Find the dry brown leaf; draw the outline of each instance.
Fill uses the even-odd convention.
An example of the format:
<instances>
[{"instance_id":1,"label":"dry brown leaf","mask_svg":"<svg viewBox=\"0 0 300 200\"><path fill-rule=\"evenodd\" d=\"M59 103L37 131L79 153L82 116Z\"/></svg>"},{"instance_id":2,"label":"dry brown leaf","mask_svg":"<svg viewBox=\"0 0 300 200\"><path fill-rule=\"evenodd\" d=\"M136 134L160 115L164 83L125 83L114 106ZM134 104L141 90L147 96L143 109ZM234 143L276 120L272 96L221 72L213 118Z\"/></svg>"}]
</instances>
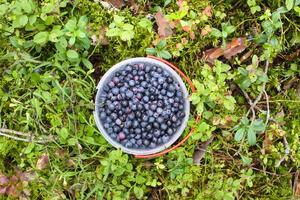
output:
<instances>
[{"instance_id":1,"label":"dry brown leaf","mask_svg":"<svg viewBox=\"0 0 300 200\"><path fill-rule=\"evenodd\" d=\"M300 197L300 173L298 170L295 174L295 177L293 187L293 194L295 199L299 199Z\"/></svg>"},{"instance_id":2,"label":"dry brown leaf","mask_svg":"<svg viewBox=\"0 0 300 200\"><path fill-rule=\"evenodd\" d=\"M205 16L211 17L212 15L211 9L212 10L211 6L207 6L202 12L202 14L207 15Z\"/></svg>"},{"instance_id":3,"label":"dry brown leaf","mask_svg":"<svg viewBox=\"0 0 300 200\"><path fill-rule=\"evenodd\" d=\"M211 32L212 30L210 26L211 25L206 25L201 31L201 36L204 36Z\"/></svg>"},{"instance_id":4,"label":"dry brown leaf","mask_svg":"<svg viewBox=\"0 0 300 200\"><path fill-rule=\"evenodd\" d=\"M107 2L114 6L114 7L119 9L122 8L123 4L123 1L121 0L106 0L106 2Z\"/></svg>"},{"instance_id":5,"label":"dry brown leaf","mask_svg":"<svg viewBox=\"0 0 300 200\"><path fill-rule=\"evenodd\" d=\"M49 159L48 155L44 154L41 156L40 157L37 162L36 167L38 170L42 170L46 168L47 167L49 163Z\"/></svg>"},{"instance_id":6,"label":"dry brown leaf","mask_svg":"<svg viewBox=\"0 0 300 200\"><path fill-rule=\"evenodd\" d=\"M266 132L263 143L263 147L261 151L262 154L264 155L270 153L271 153L271 148L272 142L269 137L267 133Z\"/></svg>"},{"instance_id":7,"label":"dry brown leaf","mask_svg":"<svg viewBox=\"0 0 300 200\"><path fill-rule=\"evenodd\" d=\"M191 28L190 26L184 26L182 27L183 31L188 32L192 29Z\"/></svg>"},{"instance_id":8,"label":"dry brown leaf","mask_svg":"<svg viewBox=\"0 0 300 200\"><path fill-rule=\"evenodd\" d=\"M198 148L194 151L193 159L193 163L196 165L200 165L201 161L204 156L206 152L207 148L209 145L213 140L215 136L216 135L212 135L210 139L205 142Z\"/></svg>"},{"instance_id":9,"label":"dry brown leaf","mask_svg":"<svg viewBox=\"0 0 300 200\"><path fill-rule=\"evenodd\" d=\"M172 35L173 33L172 29L169 22L165 19L162 13L162 12L158 11L160 12L157 12L155 16L156 22L158 26L158 34L161 38L165 38Z\"/></svg>"},{"instance_id":10,"label":"dry brown leaf","mask_svg":"<svg viewBox=\"0 0 300 200\"><path fill-rule=\"evenodd\" d=\"M235 38L230 42L226 44L225 48L220 47L216 48L213 48L205 51L203 56L206 61L212 64L214 64L215 60L221 56L223 56L227 59L229 59L232 57L245 50L247 46L246 43L246 38L242 37L238 38Z\"/></svg>"},{"instance_id":11,"label":"dry brown leaf","mask_svg":"<svg viewBox=\"0 0 300 200\"><path fill-rule=\"evenodd\" d=\"M195 39L195 35L194 31L190 31L189 34L190 37L193 41Z\"/></svg>"},{"instance_id":12,"label":"dry brown leaf","mask_svg":"<svg viewBox=\"0 0 300 200\"><path fill-rule=\"evenodd\" d=\"M181 39L181 43L184 45L186 45L188 42L188 40L184 37Z\"/></svg>"}]
</instances>

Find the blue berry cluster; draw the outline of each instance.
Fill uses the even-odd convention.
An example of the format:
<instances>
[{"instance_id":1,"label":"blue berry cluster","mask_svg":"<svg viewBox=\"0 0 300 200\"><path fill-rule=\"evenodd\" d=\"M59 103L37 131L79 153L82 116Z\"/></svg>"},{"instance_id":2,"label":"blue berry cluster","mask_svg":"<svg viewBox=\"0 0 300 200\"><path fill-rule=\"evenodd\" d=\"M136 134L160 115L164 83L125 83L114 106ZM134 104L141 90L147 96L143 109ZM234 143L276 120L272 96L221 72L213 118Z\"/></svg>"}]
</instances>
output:
<instances>
[{"instance_id":1,"label":"blue berry cluster","mask_svg":"<svg viewBox=\"0 0 300 200\"><path fill-rule=\"evenodd\" d=\"M169 72L158 66L152 65L145 63L136 63L138 64L128 65L123 69L115 72L108 82L104 85L100 94L99 115L102 124L106 131L112 139L118 142L127 148L138 149L152 149L160 145L167 143L180 126L185 116L184 107L184 99L182 91L179 85Z\"/></svg>"}]
</instances>

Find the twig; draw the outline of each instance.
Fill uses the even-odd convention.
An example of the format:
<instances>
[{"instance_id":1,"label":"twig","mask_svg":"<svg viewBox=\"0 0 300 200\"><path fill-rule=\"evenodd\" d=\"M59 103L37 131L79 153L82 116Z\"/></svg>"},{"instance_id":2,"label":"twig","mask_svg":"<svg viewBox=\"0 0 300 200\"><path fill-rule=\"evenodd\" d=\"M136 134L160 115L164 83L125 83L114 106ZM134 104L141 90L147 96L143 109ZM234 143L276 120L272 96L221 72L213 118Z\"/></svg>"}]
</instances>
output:
<instances>
[{"instance_id":1,"label":"twig","mask_svg":"<svg viewBox=\"0 0 300 200\"><path fill-rule=\"evenodd\" d=\"M250 111L252 112L252 121L255 121L253 120L257 117L256 116L255 112L254 107L252 107L253 102L252 101L248 94L243 90L242 91L243 93L246 99L247 99L250 106L250 108L247 113L247 117Z\"/></svg>"},{"instance_id":2,"label":"twig","mask_svg":"<svg viewBox=\"0 0 300 200\"><path fill-rule=\"evenodd\" d=\"M251 109L253 109L260 100L265 90L266 84L266 82L264 82L262 86L262 88L259 94L256 98L254 102L252 104L250 108ZM264 71L265 75L267 75L269 66L269 62L270 61L266 60L265 70Z\"/></svg>"},{"instance_id":3,"label":"twig","mask_svg":"<svg viewBox=\"0 0 300 200\"><path fill-rule=\"evenodd\" d=\"M21 132L17 131L4 128L0 128L0 132L4 133L8 133L22 136L31 137L31 134Z\"/></svg>"},{"instance_id":4,"label":"twig","mask_svg":"<svg viewBox=\"0 0 300 200\"><path fill-rule=\"evenodd\" d=\"M26 133L9 129L4 128L0 128L0 136L2 136L13 139L18 141L31 142L43 144L49 142L53 140L52 136L45 138L41 137L35 140L33 140L34 138L33 134ZM18 137L18 136L22 136L23 137ZM15 135L17 136L14 136Z\"/></svg>"},{"instance_id":5,"label":"twig","mask_svg":"<svg viewBox=\"0 0 300 200\"><path fill-rule=\"evenodd\" d=\"M2 136L10 138L16 140L27 142L32 142L31 139L26 139L18 137L17 137L10 135L0 132L0 136Z\"/></svg>"},{"instance_id":6,"label":"twig","mask_svg":"<svg viewBox=\"0 0 300 200\"><path fill-rule=\"evenodd\" d=\"M279 161L275 166L277 169L279 167L284 160L287 155L288 157L289 151L290 153L290 148L286 138L287 137L283 136L283 143L285 147L285 153L283 157L282 155L282 157Z\"/></svg>"},{"instance_id":7,"label":"twig","mask_svg":"<svg viewBox=\"0 0 300 200\"><path fill-rule=\"evenodd\" d=\"M269 98L267 93L264 89L264 92L266 100L267 110L267 114L265 123L265 127L266 127L269 121L270 117L269 101Z\"/></svg>"}]
</instances>

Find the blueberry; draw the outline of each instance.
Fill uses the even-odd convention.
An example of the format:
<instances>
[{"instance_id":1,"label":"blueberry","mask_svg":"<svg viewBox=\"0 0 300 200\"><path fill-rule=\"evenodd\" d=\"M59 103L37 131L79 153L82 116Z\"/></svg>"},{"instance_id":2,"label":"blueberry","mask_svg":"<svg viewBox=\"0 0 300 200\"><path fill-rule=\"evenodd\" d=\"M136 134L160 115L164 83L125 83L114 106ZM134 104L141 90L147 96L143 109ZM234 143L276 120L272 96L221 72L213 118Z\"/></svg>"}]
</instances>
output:
<instances>
[{"instance_id":1,"label":"blueberry","mask_svg":"<svg viewBox=\"0 0 300 200\"><path fill-rule=\"evenodd\" d=\"M157 118L159 115L156 111L153 115L154 118Z\"/></svg>"},{"instance_id":2,"label":"blueberry","mask_svg":"<svg viewBox=\"0 0 300 200\"><path fill-rule=\"evenodd\" d=\"M171 135L174 133L172 128L168 128L167 131L168 134Z\"/></svg>"},{"instance_id":3,"label":"blueberry","mask_svg":"<svg viewBox=\"0 0 300 200\"><path fill-rule=\"evenodd\" d=\"M119 83L120 79L117 77L113 77L112 80L115 84Z\"/></svg>"},{"instance_id":4,"label":"blueberry","mask_svg":"<svg viewBox=\"0 0 300 200\"><path fill-rule=\"evenodd\" d=\"M160 127L159 123L155 122L153 124L154 129L155 128L159 128Z\"/></svg>"},{"instance_id":5,"label":"blueberry","mask_svg":"<svg viewBox=\"0 0 300 200\"><path fill-rule=\"evenodd\" d=\"M128 120L129 121L126 121L124 126L127 128L130 128L132 124L132 122Z\"/></svg>"},{"instance_id":6,"label":"blueberry","mask_svg":"<svg viewBox=\"0 0 300 200\"><path fill-rule=\"evenodd\" d=\"M140 146L141 144L142 146L143 141L142 143L142 139L138 139L136 142L136 144Z\"/></svg>"},{"instance_id":7,"label":"blueberry","mask_svg":"<svg viewBox=\"0 0 300 200\"><path fill-rule=\"evenodd\" d=\"M147 126L147 122L141 122L141 127L145 128Z\"/></svg>"},{"instance_id":8,"label":"blueberry","mask_svg":"<svg viewBox=\"0 0 300 200\"><path fill-rule=\"evenodd\" d=\"M162 143L162 138L158 138L157 143L160 144Z\"/></svg>"},{"instance_id":9,"label":"blueberry","mask_svg":"<svg viewBox=\"0 0 300 200\"><path fill-rule=\"evenodd\" d=\"M153 133L153 134L155 137L159 137L161 133L160 130L156 129L155 129Z\"/></svg>"},{"instance_id":10,"label":"blueberry","mask_svg":"<svg viewBox=\"0 0 300 200\"><path fill-rule=\"evenodd\" d=\"M146 138L150 140L154 137L153 136L152 134L147 134Z\"/></svg>"},{"instance_id":11,"label":"blueberry","mask_svg":"<svg viewBox=\"0 0 300 200\"><path fill-rule=\"evenodd\" d=\"M125 147L129 148L132 147L132 143L129 141L125 143Z\"/></svg>"},{"instance_id":12,"label":"blueberry","mask_svg":"<svg viewBox=\"0 0 300 200\"><path fill-rule=\"evenodd\" d=\"M101 112L100 115L100 119L102 119L102 120L106 118L106 116L107 116L105 112Z\"/></svg>"},{"instance_id":13,"label":"blueberry","mask_svg":"<svg viewBox=\"0 0 300 200\"><path fill-rule=\"evenodd\" d=\"M128 98L132 98L133 96L133 92L129 90L127 90L126 93L126 97Z\"/></svg>"},{"instance_id":14,"label":"blueberry","mask_svg":"<svg viewBox=\"0 0 300 200\"><path fill-rule=\"evenodd\" d=\"M140 128L136 128L135 130L135 134L140 134L142 132Z\"/></svg>"},{"instance_id":15,"label":"blueberry","mask_svg":"<svg viewBox=\"0 0 300 200\"><path fill-rule=\"evenodd\" d=\"M169 136L168 135L164 135L162 138L162 142L165 143L169 142Z\"/></svg>"},{"instance_id":16,"label":"blueberry","mask_svg":"<svg viewBox=\"0 0 300 200\"><path fill-rule=\"evenodd\" d=\"M158 114L161 114L163 111L164 110L160 107L158 107L156 111Z\"/></svg>"},{"instance_id":17,"label":"blueberry","mask_svg":"<svg viewBox=\"0 0 300 200\"><path fill-rule=\"evenodd\" d=\"M159 117L155 120L159 123L165 122L163 121L165 120L161 117Z\"/></svg>"},{"instance_id":18,"label":"blueberry","mask_svg":"<svg viewBox=\"0 0 300 200\"><path fill-rule=\"evenodd\" d=\"M116 110L115 109L115 108L114 104L108 104L108 109L112 111Z\"/></svg>"},{"instance_id":19,"label":"blueberry","mask_svg":"<svg viewBox=\"0 0 300 200\"><path fill-rule=\"evenodd\" d=\"M115 123L120 126L122 123L123 122L119 119L116 119Z\"/></svg>"},{"instance_id":20,"label":"blueberry","mask_svg":"<svg viewBox=\"0 0 300 200\"><path fill-rule=\"evenodd\" d=\"M144 96L143 99L143 100L145 103L149 102L149 97L148 96Z\"/></svg>"},{"instance_id":21,"label":"blueberry","mask_svg":"<svg viewBox=\"0 0 300 200\"><path fill-rule=\"evenodd\" d=\"M137 128L139 126L139 122L136 120L134 120L133 123L132 127L133 126L135 128Z\"/></svg>"},{"instance_id":22,"label":"blueberry","mask_svg":"<svg viewBox=\"0 0 300 200\"><path fill-rule=\"evenodd\" d=\"M132 67L129 65L128 66L127 65L125 69L127 72L131 72L132 71Z\"/></svg>"},{"instance_id":23,"label":"blueberry","mask_svg":"<svg viewBox=\"0 0 300 200\"><path fill-rule=\"evenodd\" d=\"M173 97L174 96L174 92L172 92L168 91L167 94L168 97Z\"/></svg>"},{"instance_id":24,"label":"blueberry","mask_svg":"<svg viewBox=\"0 0 300 200\"><path fill-rule=\"evenodd\" d=\"M135 81L134 80L130 80L129 82L129 86L133 86L132 87L135 85Z\"/></svg>"},{"instance_id":25,"label":"blueberry","mask_svg":"<svg viewBox=\"0 0 300 200\"><path fill-rule=\"evenodd\" d=\"M171 121L167 121L167 125L170 126L172 125L172 122Z\"/></svg>"},{"instance_id":26,"label":"blueberry","mask_svg":"<svg viewBox=\"0 0 300 200\"><path fill-rule=\"evenodd\" d=\"M153 123L155 120L155 118L151 116L151 118L150 116L148 122L151 123Z\"/></svg>"},{"instance_id":27,"label":"blueberry","mask_svg":"<svg viewBox=\"0 0 300 200\"><path fill-rule=\"evenodd\" d=\"M152 127L149 123L146 127L146 131L147 129L148 131L152 129Z\"/></svg>"},{"instance_id":28,"label":"blueberry","mask_svg":"<svg viewBox=\"0 0 300 200\"><path fill-rule=\"evenodd\" d=\"M173 115L171 118L172 121L175 122L177 121L177 119L176 115Z\"/></svg>"},{"instance_id":29,"label":"blueberry","mask_svg":"<svg viewBox=\"0 0 300 200\"><path fill-rule=\"evenodd\" d=\"M114 133L113 132L113 129L111 127L107 129L107 133L110 134Z\"/></svg>"},{"instance_id":30,"label":"blueberry","mask_svg":"<svg viewBox=\"0 0 300 200\"><path fill-rule=\"evenodd\" d=\"M109 88L110 87L111 88L115 87L115 83L111 81L108 83Z\"/></svg>"},{"instance_id":31,"label":"blueberry","mask_svg":"<svg viewBox=\"0 0 300 200\"><path fill-rule=\"evenodd\" d=\"M150 142L148 141L150 140L145 139L143 142L144 145L147 146L148 146Z\"/></svg>"},{"instance_id":32,"label":"blueberry","mask_svg":"<svg viewBox=\"0 0 300 200\"><path fill-rule=\"evenodd\" d=\"M159 79L158 77L158 82L159 84L163 84L165 82L165 78L161 77Z\"/></svg>"},{"instance_id":33,"label":"blueberry","mask_svg":"<svg viewBox=\"0 0 300 200\"><path fill-rule=\"evenodd\" d=\"M132 73L132 75L137 75L138 71L137 73L137 70L133 70Z\"/></svg>"},{"instance_id":34,"label":"blueberry","mask_svg":"<svg viewBox=\"0 0 300 200\"><path fill-rule=\"evenodd\" d=\"M118 116L116 113L112 113L110 116L112 120L116 120Z\"/></svg>"},{"instance_id":35,"label":"blueberry","mask_svg":"<svg viewBox=\"0 0 300 200\"><path fill-rule=\"evenodd\" d=\"M126 135L122 132L120 132L117 137L119 141L120 140L124 140L126 137Z\"/></svg>"},{"instance_id":36,"label":"blueberry","mask_svg":"<svg viewBox=\"0 0 300 200\"><path fill-rule=\"evenodd\" d=\"M108 123L104 123L103 127L104 125L104 129L105 127L106 129L110 128L110 124Z\"/></svg>"},{"instance_id":37,"label":"blueberry","mask_svg":"<svg viewBox=\"0 0 300 200\"><path fill-rule=\"evenodd\" d=\"M156 144L152 142L149 147L151 148L155 148L156 146Z\"/></svg>"},{"instance_id":38,"label":"blueberry","mask_svg":"<svg viewBox=\"0 0 300 200\"><path fill-rule=\"evenodd\" d=\"M133 120L135 118L135 114L134 113L130 113L128 116L129 119Z\"/></svg>"},{"instance_id":39,"label":"blueberry","mask_svg":"<svg viewBox=\"0 0 300 200\"><path fill-rule=\"evenodd\" d=\"M123 128L123 130L124 134L128 135L130 132L128 128Z\"/></svg>"},{"instance_id":40,"label":"blueberry","mask_svg":"<svg viewBox=\"0 0 300 200\"><path fill-rule=\"evenodd\" d=\"M137 140L141 138L141 134L136 134L135 136L135 140L136 138Z\"/></svg>"},{"instance_id":41,"label":"blueberry","mask_svg":"<svg viewBox=\"0 0 300 200\"><path fill-rule=\"evenodd\" d=\"M113 127L114 132L119 132L120 131L120 127L116 125Z\"/></svg>"},{"instance_id":42,"label":"blueberry","mask_svg":"<svg viewBox=\"0 0 300 200\"><path fill-rule=\"evenodd\" d=\"M133 144L137 143L135 142L137 141L133 138L129 140L131 141L130 142Z\"/></svg>"},{"instance_id":43,"label":"blueberry","mask_svg":"<svg viewBox=\"0 0 300 200\"><path fill-rule=\"evenodd\" d=\"M151 66L147 65L145 67L145 72L148 72L146 73L150 72L151 68Z\"/></svg>"},{"instance_id":44,"label":"blueberry","mask_svg":"<svg viewBox=\"0 0 300 200\"><path fill-rule=\"evenodd\" d=\"M160 127L162 130L166 130L168 128L167 124L163 123L160 125Z\"/></svg>"},{"instance_id":45,"label":"blueberry","mask_svg":"<svg viewBox=\"0 0 300 200\"><path fill-rule=\"evenodd\" d=\"M111 138L116 139L117 137L117 135L113 133L109 136L111 136Z\"/></svg>"},{"instance_id":46,"label":"blueberry","mask_svg":"<svg viewBox=\"0 0 300 200\"><path fill-rule=\"evenodd\" d=\"M170 77L169 77L166 79L167 83L172 83L173 81L174 80Z\"/></svg>"}]
</instances>

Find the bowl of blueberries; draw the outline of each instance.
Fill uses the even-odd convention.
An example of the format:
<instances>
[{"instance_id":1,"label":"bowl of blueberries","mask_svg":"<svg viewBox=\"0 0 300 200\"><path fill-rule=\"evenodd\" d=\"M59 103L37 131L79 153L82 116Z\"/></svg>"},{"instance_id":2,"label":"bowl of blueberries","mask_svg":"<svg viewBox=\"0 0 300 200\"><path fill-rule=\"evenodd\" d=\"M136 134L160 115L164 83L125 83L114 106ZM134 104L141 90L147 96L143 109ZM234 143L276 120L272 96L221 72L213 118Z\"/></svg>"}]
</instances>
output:
<instances>
[{"instance_id":1,"label":"bowl of blueberries","mask_svg":"<svg viewBox=\"0 0 300 200\"><path fill-rule=\"evenodd\" d=\"M147 155L159 152L171 146L182 134L187 124L190 110L190 104L188 98L188 92L184 83L179 75L170 67L162 62L152 58L139 57L137 58L131 58L118 63L112 67L106 72L98 83L97 90L94 115L97 126L101 133L108 142L115 147L127 153L135 155Z\"/></svg>"}]
</instances>

